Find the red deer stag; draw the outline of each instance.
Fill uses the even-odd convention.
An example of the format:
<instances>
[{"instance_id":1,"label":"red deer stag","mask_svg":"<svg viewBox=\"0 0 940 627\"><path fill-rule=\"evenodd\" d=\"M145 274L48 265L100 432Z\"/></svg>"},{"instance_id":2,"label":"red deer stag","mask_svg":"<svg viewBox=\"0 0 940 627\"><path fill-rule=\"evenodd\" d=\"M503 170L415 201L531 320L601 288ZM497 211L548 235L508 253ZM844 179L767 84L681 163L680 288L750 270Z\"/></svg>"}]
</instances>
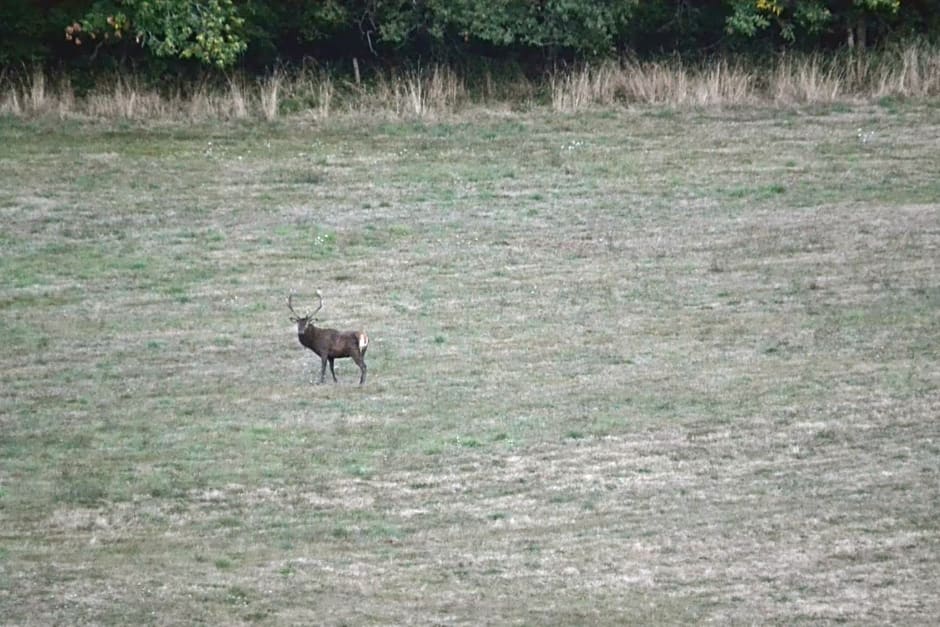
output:
<instances>
[{"instance_id":1,"label":"red deer stag","mask_svg":"<svg viewBox=\"0 0 940 627\"><path fill-rule=\"evenodd\" d=\"M304 316L297 315L292 306L293 291L288 295L287 304L292 314L291 320L297 323L298 338L301 344L315 353L321 358L321 373L319 384L324 383L326 367L328 362L333 380L338 382L334 371L334 359L349 357L356 363L361 373L359 384L364 385L367 367L364 358L369 342L367 334L362 331L346 331L342 332L332 329L314 327L314 316L323 306L322 297L318 289L316 293L319 300L319 306L315 311Z\"/></svg>"}]
</instances>

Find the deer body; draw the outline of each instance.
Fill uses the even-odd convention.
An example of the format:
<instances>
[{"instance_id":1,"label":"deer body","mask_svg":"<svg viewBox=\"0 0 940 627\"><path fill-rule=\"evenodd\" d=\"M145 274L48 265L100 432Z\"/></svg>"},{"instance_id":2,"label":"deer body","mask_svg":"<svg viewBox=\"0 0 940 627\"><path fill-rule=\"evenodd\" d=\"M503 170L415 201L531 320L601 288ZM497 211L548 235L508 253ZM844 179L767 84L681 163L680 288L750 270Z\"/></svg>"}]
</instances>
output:
<instances>
[{"instance_id":1,"label":"deer body","mask_svg":"<svg viewBox=\"0 0 940 627\"><path fill-rule=\"evenodd\" d=\"M368 335L362 331L340 331L333 329L316 327L313 321L313 316L322 306L322 298L316 311L305 316L300 316L295 313L291 305L291 295L288 299L288 306L294 314L293 320L297 322L298 339L302 345L311 350L321 358L321 373L319 383L324 383L327 363L334 381L338 382L334 370L334 359L339 358L351 358L360 369L360 385L364 385L367 369L364 358L369 342Z\"/></svg>"}]
</instances>

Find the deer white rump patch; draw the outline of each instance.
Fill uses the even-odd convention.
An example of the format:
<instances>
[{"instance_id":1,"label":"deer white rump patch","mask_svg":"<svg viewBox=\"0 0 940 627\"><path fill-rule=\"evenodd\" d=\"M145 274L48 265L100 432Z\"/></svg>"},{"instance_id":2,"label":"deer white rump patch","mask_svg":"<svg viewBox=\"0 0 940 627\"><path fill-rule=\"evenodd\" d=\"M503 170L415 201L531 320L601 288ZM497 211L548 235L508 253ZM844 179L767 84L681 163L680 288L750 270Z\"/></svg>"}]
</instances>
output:
<instances>
[{"instance_id":1,"label":"deer white rump patch","mask_svg":"<svg viewBox=\"0 0 940 627\"><path fill-rule=\"evenodd\" d=\"M360 351L364 350L369 344L369 339L366 333L360 331L357 335L358 339L358 343Z\"/></svg>"}]
</instances>

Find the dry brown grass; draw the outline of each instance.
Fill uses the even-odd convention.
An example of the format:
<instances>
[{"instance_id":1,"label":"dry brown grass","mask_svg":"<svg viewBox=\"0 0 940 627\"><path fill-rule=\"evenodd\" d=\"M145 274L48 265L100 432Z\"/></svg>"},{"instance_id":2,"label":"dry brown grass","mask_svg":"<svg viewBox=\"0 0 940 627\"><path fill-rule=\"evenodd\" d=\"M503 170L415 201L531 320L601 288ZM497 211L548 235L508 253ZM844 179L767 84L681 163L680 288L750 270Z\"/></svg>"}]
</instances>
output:
<instances>
[{"instance_id":1,"label":"dry brown grass","mask_svg":"<svg viewBox=\"0 0 940 627\"><path fill-rule=\"evenodd\" d=\"M282 70L276 70L259 81L259 88L258 90L261 110L263 118L268 121L273 121L278 117L280 109L281 93L284 88L285 76Z\"/></svg>"},{"instance_id":2,"label":"dry brown grass","mask_svg":"<svg viewBox=\"0 0 940 627\"><path fill-rule=\"evenodd\" d=\"M445 113L457 111L460 105L466 101L467 93L463 82L451 68L438 65L426 70L413 70L402 73L394 72L379 75L373 88L361 92L362 96L352 107L361 112L390 112L396 117L414 118L431 117Z\"/></svg>"},{"instance_id":3,"label":"dry brown grass","mask_svg":"<svg viewBox=\"0 0 940 627\"><path fill-rule=\"evenodd\" d=\"M254 81L235 74L221 87L207 81L170 92L146 86L133 76L116 75L104 80L88 96L77 98L66 79L56 79L54 87L42 72L35 71L20 80L10 73L0 78L0 112L18 116L87 116L110 119L171 121L178 120L200 121L257 118L270 122L287 114L299 114L322 120L336 115L375 116L385 119L436 119L470 109L495 111L528 108L543 101L557 112L570 113L613 106L658 105L682 108L744 106L796 106L870 102L885 98L928 99L940 96L940 52L922 43L859 55L783 55L763 65L724 59L692 64L678 59L659 61L605 61L559 69L547 75L544 83L517 76L497 84L489 73L472 86L452 68L439 65L405 71L378 72L371 80L358 84L336 78L322 68L308 65L294 70L278 69Z\"/></svg>"},{"instance_id":4,"label":"dry brown grass","mask_svg":"<svg viewBox=\"0 0 940 627\"><path fill-rule=\"evenodd\" d=\"M576 112L592 107L606 107L616 103L636 103L685 107L741 106L759 102L761 98L755 86L755 75L745 67L720 60L701 68L690 67L678 61L654 62L642 62L627 60L621 63L605 62L595 66L585 65L575 69L561 72L550 79L553 110L568 113Z\"/></svg>"},{"instance_id":5,"label":"dry brown grass","mask_svg":"<svg viewBox=\"0 0 940 627\"><path fill-rule=\"evenodd\" d=\"M584 65L557 73L550 80L553 107L556 111L575 112L591 107L604 107L614 103L634 103L689 107L741 106L767 104L790 106L811 104L828 105L838 102L861 102L888 97L923 99L940 95L940 57L935 49L922 45L913 45L901 48L892 48L877 53L835 56L809 55L782 55L766 67L720 59L701 65L690 65L679 60L643 62L628 59L619 63L607 61L596 65Z\"/></svg>"}]
</instances>

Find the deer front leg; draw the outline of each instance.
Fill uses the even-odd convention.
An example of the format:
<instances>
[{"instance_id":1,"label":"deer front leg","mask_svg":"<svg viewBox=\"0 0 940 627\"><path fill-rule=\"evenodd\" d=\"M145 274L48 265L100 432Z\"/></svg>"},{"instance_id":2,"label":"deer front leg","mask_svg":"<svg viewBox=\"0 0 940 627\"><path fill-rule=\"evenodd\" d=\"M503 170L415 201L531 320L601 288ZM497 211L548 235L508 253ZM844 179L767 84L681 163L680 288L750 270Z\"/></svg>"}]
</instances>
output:
<instances>
[{"instance_id":1,"label":"deer front leg","mask_svg":"<svg viewBox=\"0 0 940 627\"><path fill-rule=\"evenodd\" d=\"M334 358L330 357L329 361L330 371L335 384L338 382L334 369Z\"/></svg>"},{"instance_id":2,"label":"deer front leg","mask_svg":"<svg viewBox=\"0 0 940 627\"><path fill-rule=\"evenodd\" d=\"M323 384L325 380L325 373L328 359L324 356L321 360L321 372L319 382L319 384Z\"/></svg>"}]
</instances>

